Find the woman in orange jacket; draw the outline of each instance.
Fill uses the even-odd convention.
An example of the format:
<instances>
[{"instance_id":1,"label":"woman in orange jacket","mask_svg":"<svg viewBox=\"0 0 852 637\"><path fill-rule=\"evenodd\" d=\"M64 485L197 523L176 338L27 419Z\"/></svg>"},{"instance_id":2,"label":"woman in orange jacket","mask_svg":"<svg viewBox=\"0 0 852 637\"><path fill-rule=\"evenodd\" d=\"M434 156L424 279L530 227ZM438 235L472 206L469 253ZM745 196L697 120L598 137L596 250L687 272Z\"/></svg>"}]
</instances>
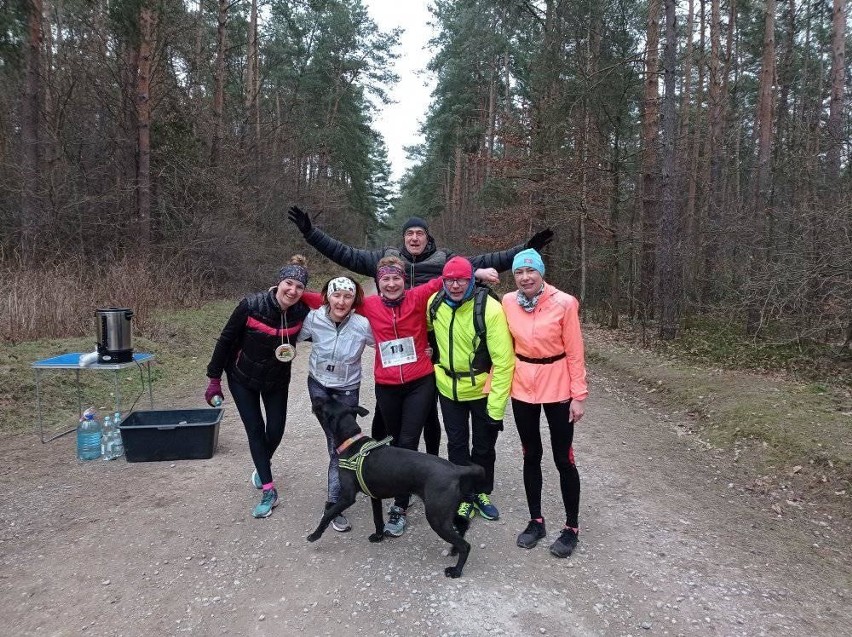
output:
<instances>
[{"instance_id":1,"label":"woman in orange jacket","mask_svg":"<svg viewBox=\"0 0 852 637\"><path fill-rule=\"evenodd\" d=\"M543 407L550 431L551 446L559 476L566 521L559 538L550 546L550 552L557 557L568 557L577 546L580 482L572 447L575 423L582 419L587 391L583 344L578 314L579 304L576 298L546 283L543 278L545 268L541 256L534 249L526 249L515 256L512 268L518 290L505 295L502 300L510 331L514 339L516 360L511 393L512 408L524 453L523 475L530 517L529 526L516 538L519 547L531 549L547 534L541 510L542 475L541 464L543 453L540 429L540 414Z\"/></svg>"}]
</instances>

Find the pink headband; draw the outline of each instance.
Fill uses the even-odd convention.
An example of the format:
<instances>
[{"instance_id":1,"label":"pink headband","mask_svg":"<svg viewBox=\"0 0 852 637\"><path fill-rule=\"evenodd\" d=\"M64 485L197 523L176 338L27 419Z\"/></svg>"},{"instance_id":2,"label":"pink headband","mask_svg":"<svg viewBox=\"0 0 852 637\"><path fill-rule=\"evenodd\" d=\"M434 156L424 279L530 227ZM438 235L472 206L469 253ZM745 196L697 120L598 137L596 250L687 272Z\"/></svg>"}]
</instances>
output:
<instances>
[{"instance_id":1,"label":"pink headband","mask_svg":"<svg viewBox=\"0 0 852 637\"><path fill-rule=\"evenodd\" d=\"M404 278L405 273L402 268L396 265L385 265L378 268L377 273L377 278L380 279L384 276L396 274Z\"/></svg>"}]
</instances>

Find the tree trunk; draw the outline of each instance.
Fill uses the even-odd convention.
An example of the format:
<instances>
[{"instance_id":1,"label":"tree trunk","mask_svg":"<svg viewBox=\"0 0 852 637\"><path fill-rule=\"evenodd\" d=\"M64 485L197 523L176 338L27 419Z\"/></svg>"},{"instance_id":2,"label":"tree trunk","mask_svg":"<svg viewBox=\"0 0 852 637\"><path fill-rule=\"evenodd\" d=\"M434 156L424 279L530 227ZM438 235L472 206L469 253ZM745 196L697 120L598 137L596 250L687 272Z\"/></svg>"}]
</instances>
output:
<instances>
[{"instance_id":1,"label":"tree trunk","mask_svg":"<svg viewBox=\"0 0 852 637\"><path fill-rule=\"evenodd\" d=\"M142 254L148 254L151 241L151 148L150 142L151 112L150 98L152 62L154 47L154 38L157 16L153 8L144 1L140 7L139 22L139 47L136 100L137 112L137 147L138 151L137 166L137 196L138 246Z\"/></svg>"},{"instance_id":2,"label":"tree trunk","mask_svg":"<svg viewBox=\"0 0 852 637\"><path fill-rule=\"evenodd\" d=\"M704 92L705 76L705 39L706 25L704 0L699 1L699 37L698 78L695 97L693 101L695 114L692 130L690 153L688 159L688 180L685 218L689 226L685 233L691 249L690 279L697 282L703 267L703 260L704 249L702 229L707 225L701 213L704 207L698 207L698 191L701 151L704 140L702 133ZM703 288L696 284L696 294L700 306L703 295Z\"/></svg>"},{"instance_id":3,"label":"tree trunk","mask_svg":"<svg viewBox=\"0 0 852 637\"><path fill-rule=\"evenodd\" d=\"M489 91L485 140L485 161L484 172L486 181L490 179L495 137L496 112L498 67L498 60L495 56L491 62L489 78Z\"/></svg>"},{"instance_id":4,"label":"tree trunk","mask_svg":"<svg viewBox=\"0 0 852 637\"><path fill-rule=\"evenodd\" d=\"M204 4L205 0L197 0L194 53L190 78L189 95L193 98L199 97L201 88L203 44L205 31L204 18ZM196 131L198 130L197 117L193 122L193 126Z\"/></svg>"},{"instance_id":5,"label":"tree trunk","mask_svg":"<svg viewBox=\"0 0 852 637\"><path fill-rule=\"evenodd\" d=\"M24 258L28 260L34 255L35 249L34 242L42 221L38 195L41 157L40 145L41 97L41 61L43 37L42 18L43 7L41 0L28 0L27 5L27 39L24 51L25 61L24 93L21 106L22 182L19 226L21 231L21 251Z\"/></svg>"},{"instance_id":6,"label":"tree trunk","mask_svg":"<svg viewBox=\"0 0 852 637\"><path fill-rule=\"evenodd\" d=\"M795 0L789 0L785 14L785 26L786 30L780 69L778 73L779 94L776 123L776 139L773 162L773 166L779 166L785 146L789 144L788 133L789 98L795 76L795 71L792 66L795 53L796 23L795 19L796 11Z\"/></svg>"},{"instance_id":7,"label":"tree trunk","mask_svg":"<svg viewBox=\"0 0 852 637\"><path fill-rule=\"evenodd\" d=\"M663 58L664 82L665 90L663 102L663 161L662 186L662 212L659 236L660 245L658 265L660 276L660 337L664 340L673 340L678 335L682 289L682 269L680 249L681 239L681 225L677 210L675 191L678 177L675 173L677 124L676 103L676 23L675 0L665 0L666 34Z\"/></svg>"},{"instance_id":8,"label":"tree trunk","mask_svg":"<svg viewBox=\"0 0 852 637\"><path fill-rule=\"evenodd\" d=\"M686 46L684 57L683 82L681 94L681 105L680 110L681 114L679 127L680 131L679 138L681 145L680 154L685 157L688 153L689 128L691 119L691 112L690 105L692 78L691 79L693 56L694 0L689 0L685 38Z\"/></svg>"},{"instance_id":9,"label":"tree trunk","mask_svg":"<svg viewBox=\"0 0 852 637\"><path fill-rule=\"evenodd\" d=\"M247 148L250 154L257 156L255 145L260 141L259 128L259 115L257 106L258 90L258 41L257 18L257 0L251 0L250 15L247 38L246 72L245 83L245 101L247 129L249 141Z\"/></svg>"},{"instance_id":10,"label":"tree trunk","mask_svg":"<svg viewBox=\"0 0 852 637\"><path fill-rule=\"evenodd\" d=\"M211 149L211 166L215 168L219 164L224 136L224 89L226 69L225 62L225 57L227 42L227 34L226 27L228 19L228 12L230 5L230 0L218 0L217 23L217 43L214 79L213 114L213 131Z\"/></svg>"},{"instance_id":11,"label":"tree trunk","mask_svg":"<svg viewBox=\"0 0 852 637\"><path fill-rule=\"evenodd\" d=\"M654 286L656 269L655 258L656 244L659 220L659 162L658 158L659 128L659 45L661 0L649 0L648 7L647 33L642 124L642 210L641 214L642 234L640 292L640 312L644 321L652 315L654 302Z\"/></svg>"},{"instance_id":12,"label":"tree trunk","mask_svg":"<svg viewBox=\"0 0 852 637\"><path fill-rule=\"evenodd\" d=\"M760 291L762 287L759 280L763 273L766 256L766 243L765 238L766 216L769 211L769 204L771 184L771 158L773 138L773 85L775 74L775 0L766 0L765 7L763 49L759 86L759 97L756 120L758 129L757 138L757 161L752 193L753 235L753 251L750 268L750 281L752 289L747 300L746 332L751 335L755 334L760 327L761 313Z\"/></svg>"},{"instance_id":13,"label":"tree trunk","mask_svg":"<svg viewBox=\"0 0 852 637\"><path fill-rule=\"evenodd\" d=\"M463 154L461 146L459 142L457 142L454 155L454 170L453 177L452 198L451 196L452 205L450 209L453 216L461 210L461 195L462 181L463 159Z\"/></svg>"},{"instance_id":14,"label":"tree trunk","mask_svg":"<svg viewBox=\"0 0 852 637\"><path fill-rule=\"evenodd\" d=\"M720 234L724 225L722 220L723 212L724 187L722 180L723 147L722 142L723 104L721 58L721 23L720 0L711 0L708 106L708 130L707 151L709 163L709 171L707 185L707 217L704 230L705 237L704 280L704 301L715 299L717 291L714 287L718 266L720 247Z\"/></svg>"},{"instance_id":15,"label":"tree trunk","mask_svg":"<svg viewBox=\"0 0 852 637\"><path fill-rule=\"evenodd\" d=\"M611 175L610 225L611 239L611 261L609 271L609 278L610 314L609 327L615 329L619 327L620 304L621 294L620 253L619 228L620 222L620 192L621 158L620 140L621 120L620 116L616 116L614 123L614 137L612 146Z\"/></svg>"},{"instance_id":16,"label":"tree trunk","mask_svg":"<svg viewBox=\"0 0 852 637\"><path fill-rule=\"evenodd\" d=\"M843 102L846 70L845 65L845 29L846 23L845 0L833 0L833 11L831 45L832 52L831 89L829 104L829 115L827 127L828 137L827 160L827 186L830 191L835 189L840 176L841 156L841 150L844 143L843 128Z\"/></svg>"},{"instance_id":17,"label":"tree trunk","mask_svg":"<svg viewBox=\"0 0 852 637\"><path fill-rule=\"evenodd\" d=\"M738 108L729 108L726 114L729 123L734 123L734 128L732 136L734 140L734 147L731 152L731 157L729 163L732 177L725 182L729 184L729 199L738 205L742 202L741 189L741 178L740 163L742 132L743 125L742 118L737 116ZM740 63L739 54L739 36L735 41L734 34L737 29L737 9L736 0L730 0L728 33L726 47L726 70L723 81L723 91L726 96L731 94L730 87L732 75L734 84L738 84Z\"/></svg>"}]
</instances>

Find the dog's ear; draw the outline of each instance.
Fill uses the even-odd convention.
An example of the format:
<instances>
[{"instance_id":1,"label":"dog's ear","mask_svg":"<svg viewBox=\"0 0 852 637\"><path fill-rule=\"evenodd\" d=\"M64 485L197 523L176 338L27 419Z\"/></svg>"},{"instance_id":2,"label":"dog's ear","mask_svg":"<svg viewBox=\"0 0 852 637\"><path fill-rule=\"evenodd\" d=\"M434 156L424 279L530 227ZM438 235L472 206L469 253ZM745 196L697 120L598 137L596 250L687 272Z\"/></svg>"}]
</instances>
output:
<instances>
[{"instance_id":1,"label":"dog's ear","mask_svg":"<svg viewBox=\"0 0 852 637\"><path fill-rule=\"evenodd\" d=\"M366 409L360 405L356 407L356 411L357 415L363 417L369 414L370 412Z\"/></svg>"}]
</instances>

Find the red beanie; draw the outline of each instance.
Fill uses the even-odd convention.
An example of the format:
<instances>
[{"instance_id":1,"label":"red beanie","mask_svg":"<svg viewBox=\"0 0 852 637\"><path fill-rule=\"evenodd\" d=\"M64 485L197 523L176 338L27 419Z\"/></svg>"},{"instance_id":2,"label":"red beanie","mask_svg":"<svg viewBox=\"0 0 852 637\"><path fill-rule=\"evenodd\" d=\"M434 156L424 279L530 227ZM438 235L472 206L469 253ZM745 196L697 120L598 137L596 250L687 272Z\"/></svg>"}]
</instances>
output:
<instances>
[{"instance_id":1,"label":"red beanie","mask_svg":"<svg viewBox=\"0 0 852 637\"><path fill-rule=\"evenodd\" d=\"M470 261L460 256L454 256L446 262L442 273L444 278L456 279L473 278L473 267Z\"/></svg>"}]
</instances>

